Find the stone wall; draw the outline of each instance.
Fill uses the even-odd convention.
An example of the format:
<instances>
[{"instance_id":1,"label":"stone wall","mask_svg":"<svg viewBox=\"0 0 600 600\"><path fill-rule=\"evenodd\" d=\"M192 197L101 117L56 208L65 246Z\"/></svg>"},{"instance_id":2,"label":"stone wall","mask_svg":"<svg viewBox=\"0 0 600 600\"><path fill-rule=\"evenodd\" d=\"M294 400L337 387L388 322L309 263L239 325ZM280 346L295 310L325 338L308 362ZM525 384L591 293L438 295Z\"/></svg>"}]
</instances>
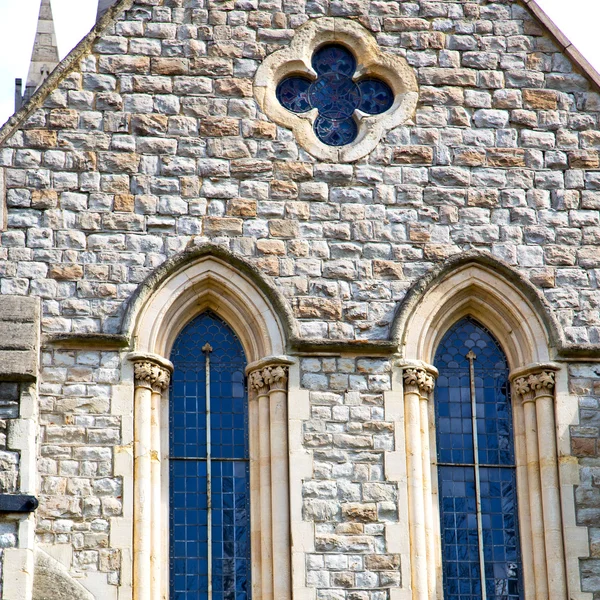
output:
<instances>
[{"instance_id":1,"label":"stone wall","mask_svg":"<svg viewBox=\"0 0 600 600\"><path fill-rule=\"evenodd\" d=\"M290 305L304 340L387 340L398 305L418 279L450 257L470 249L493 255L527 278L548 301L569 343L599 343L600 203L600 97L521 4L507 1L281 0L137 0L89 47L84 45L48 96L36 99L19 127L3 129L0 165L4 169L8 226L0 236L0 294L40 298L43 347L40 380L40 508L36 516L39 542L71 545L73 573L102 573L110 587L120 584L127 558L111 547L111 518L123 514L122 481L115 471L115 449L124 444L124 425L114 408L116 386L123 381L121 356L115 351L61 349L53 336L121 333L121 318L135 290L163 261L204 240L221 245L263 271ZM319 600L385 600L401 573L398 555L387 552L381 524L399 519L393 508L397 490L383 479L382 453L394 443L391 425L383 419L382 398L390 377L386 360L318 358L303 359L303 386L311 392L312 417L305 425L304 444L315 452L315 476L304 483L305 519L316 523L317 547L307 559L307 584L319 590ZM266 55L289 44L296 27L322 15L358 19L387 51L404 56L420 80L420 104L412 122L391 131L372 154L355 164L322 164L300 149L291 132L265 120L253 97L253 74ZM579 523L590 526L591 559L582 563L583 589L600 595L598 565L597 401L574 382L573 394L580 396L581 425L573 431L573 453L580 458L582 483L577 492Z\"/></svg>"}]
</instances>

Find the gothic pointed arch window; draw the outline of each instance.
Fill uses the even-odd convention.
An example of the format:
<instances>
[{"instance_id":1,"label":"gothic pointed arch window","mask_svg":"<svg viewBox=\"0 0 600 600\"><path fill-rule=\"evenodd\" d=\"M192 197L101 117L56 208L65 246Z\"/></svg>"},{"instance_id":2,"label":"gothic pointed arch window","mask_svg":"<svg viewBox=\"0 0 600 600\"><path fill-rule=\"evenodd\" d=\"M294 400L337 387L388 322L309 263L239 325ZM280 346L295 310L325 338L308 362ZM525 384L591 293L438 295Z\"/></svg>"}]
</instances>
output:
<instances>
[{"instance_id":1,"label":"gothic pointed arch window","mask_svg":"<svg viewBox=\"0 0 600 600\"><path fill-rule=\"evenodd\" d=\"M518 520L517 481L508 363L506 355L493 335L472 317L465 317L453 325L444 336L437 350L434 363L439 372L436 386L435 403L437 461L444 597L448 600L474 598L515 599L524 597Z\"/></svg>"},{"instance_id":2,"label":"gothic pointed arch window","mask_svg":"<svg viewBox=\"0 0 600 600\"><path fill-rule=\"evenodd\" d=\"M247 391L245 380L246 357L240 341L231 328L215 314L207 311L192 320L177 337L171 355L174 370L171 380L169 415L170 579L170 599L175 600L206 598L217 600L249 600L251 596L250 525L250 464Z\"/></svg>"}]
</instances>

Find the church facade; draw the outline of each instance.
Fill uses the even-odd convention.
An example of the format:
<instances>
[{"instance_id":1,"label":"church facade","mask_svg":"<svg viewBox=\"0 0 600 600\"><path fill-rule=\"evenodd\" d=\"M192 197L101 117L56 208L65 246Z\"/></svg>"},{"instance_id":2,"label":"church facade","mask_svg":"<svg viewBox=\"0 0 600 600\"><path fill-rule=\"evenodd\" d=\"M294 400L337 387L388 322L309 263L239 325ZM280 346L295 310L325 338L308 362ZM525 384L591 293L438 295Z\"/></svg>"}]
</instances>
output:
<instances>
[{"instance_id":1,"label":"church facade","mask_svg":"<svg viewBox=\"0 0 600 600\"><path fill-rule=\"evenodd\" d=\"M0 131L0 599L5 600L461 600L472 599L599 600L600 592L600 78L532 0L101 0L96 28L58 65L50 2L43 0L37 42L23 105Z\"/></svg>"}]
</instances>

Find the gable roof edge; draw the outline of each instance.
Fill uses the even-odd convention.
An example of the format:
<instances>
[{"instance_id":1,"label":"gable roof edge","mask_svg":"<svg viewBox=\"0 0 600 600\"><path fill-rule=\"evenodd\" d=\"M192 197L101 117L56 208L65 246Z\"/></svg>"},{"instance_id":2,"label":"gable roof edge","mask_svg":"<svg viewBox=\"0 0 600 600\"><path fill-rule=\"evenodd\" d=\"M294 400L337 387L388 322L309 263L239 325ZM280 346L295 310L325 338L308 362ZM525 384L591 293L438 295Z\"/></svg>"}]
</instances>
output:
<instances>
[{"instance_id":1,"label":"gable roof edge","mask_svg":"<svg viewBox=\"0 0 600 600\"><path fill-rule=\"evenodd\" d=\"M41 106L48 96L56 89L58 85L77 65L82 56L91 49L94 43L117 18L122 12L130 8L136 0L119 0L110 8L91 30L59 64L33 95L30 100L23 105L21 109L11 116L0 129L0 145L13 135L32 113Z\"/></svg>"},{"instance_id":2,"label":"gable roof edge","mask_svg":"<svg viewBox=\"0 0 600 600\"><path fill-rule=\"evenodd\" d=\"M557 43L562 51L571 59L582 72L583 75L587 77L596 88L596 91L600 92L600 74L582 54L540 6L536 0L517 0L523 5L530 10L548 31Z\"/></svg>"}]
</instances>

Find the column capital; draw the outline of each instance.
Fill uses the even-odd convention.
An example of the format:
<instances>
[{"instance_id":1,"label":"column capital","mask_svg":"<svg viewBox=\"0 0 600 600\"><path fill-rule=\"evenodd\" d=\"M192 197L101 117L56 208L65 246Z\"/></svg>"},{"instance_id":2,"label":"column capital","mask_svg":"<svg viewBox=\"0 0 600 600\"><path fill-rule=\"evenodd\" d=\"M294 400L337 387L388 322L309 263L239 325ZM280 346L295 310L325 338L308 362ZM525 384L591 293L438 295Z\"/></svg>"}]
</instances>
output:
<instances>
[{"instance_id":1,"label":"column capital","mask_svg":"<svg viewBox=\"0 0 600 600\"><path fill-rule=\"evenodd\" d=\"M289 368L287 365L278 364L268 366L252 371L249 375L249 382L251 387L256 391L258 395L267 395L271 392L276 391L285 391L287 387Z\"/></svg>"},{"instance_id":2,"label":"column capital","mask_svg":"<svg viewBox=\"0 0 600 600\"><path fill-rule=\"evenodd\" d=\"M133 353L128 356L128 360L134 363L134 381L136 387L146 387L157 393L162 393L169 387L171 374L173 370L173 366L171 362L158 355L150 354Z\"/></svg>"},{"instance_id":3,"label":"column capital","mask_svg":"<svg viewBox=\"0 0 600 600\"><path fill-rule=\"evenodd\" d=\"M524 403L536 400L541 397L554 396L555 382L555 376L560 367L554 363L543 364L539 363L520 369L514 370L510 375L514 390Z\"/></svg>"},{"instance_id":4,"label":"column capital","mask_svg":"<svg viewBox=\"0 0 600 600\"><path fill-rule=\"evenodd\" d=\"M418 392L422 396L426 397L432 392L435 386L435 380L433 375L425 369L420 367L405 367L402 374L406 391Z\"/></svg>"}]
</instances>

